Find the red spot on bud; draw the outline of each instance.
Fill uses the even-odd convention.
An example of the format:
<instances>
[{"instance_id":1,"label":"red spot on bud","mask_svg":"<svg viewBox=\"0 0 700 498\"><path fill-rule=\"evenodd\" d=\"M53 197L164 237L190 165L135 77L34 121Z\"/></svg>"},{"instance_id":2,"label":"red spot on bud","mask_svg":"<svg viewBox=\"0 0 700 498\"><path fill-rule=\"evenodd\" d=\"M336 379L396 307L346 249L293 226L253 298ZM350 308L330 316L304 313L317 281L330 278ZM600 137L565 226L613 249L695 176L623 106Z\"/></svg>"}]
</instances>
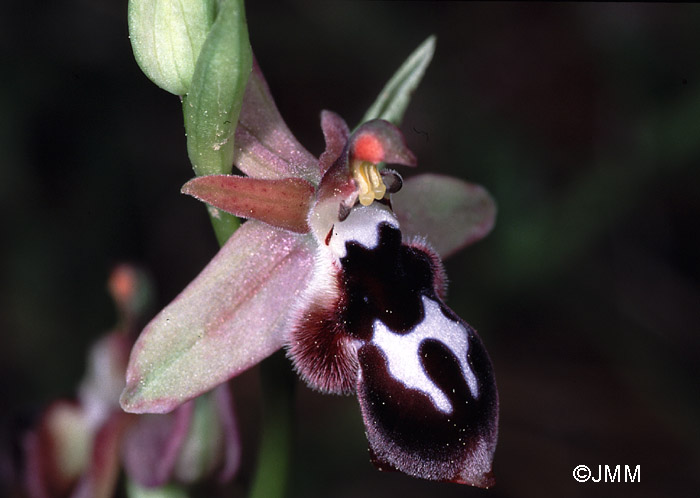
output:
<instances>
[{"instance_id":1,"label":"red spot on bud","mask_svg":"<svg viewBox=\"0 0 700 498\"><path fill-rule=\"evenodd\" d=\"M359 160L366 161L377 164L384 159L384 147L377 137L369 133L365 133L356 138L354 145L353 156Z\"/></svg>"}]
</instances>

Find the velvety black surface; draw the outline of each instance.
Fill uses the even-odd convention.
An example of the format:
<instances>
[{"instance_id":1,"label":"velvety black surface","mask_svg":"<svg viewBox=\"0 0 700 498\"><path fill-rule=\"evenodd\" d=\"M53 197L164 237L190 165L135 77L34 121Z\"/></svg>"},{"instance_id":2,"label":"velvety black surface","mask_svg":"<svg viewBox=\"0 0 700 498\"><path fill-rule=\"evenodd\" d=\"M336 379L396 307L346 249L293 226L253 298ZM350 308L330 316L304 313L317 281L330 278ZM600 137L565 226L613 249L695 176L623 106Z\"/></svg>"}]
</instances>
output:
<instances>
[{"instance_id":1,"label":"velvety black surface","mask_svg":"<svg viewBox=\"0 0 700 498\"><path fill-rule=\"evenodd\" d=\"M422 294L435 299L434 281L430 259L425 253L414 248L401 244L401 231L385 223L379 225L379 241L376 248L368 249L355 242L347 242L347 255L340 260L343 270L342 277L347 293L348 304L345 316L348 333L363 340L369 340L372 335L372 325L376 320L380 320L396 333L407 333L423 320Z\"/></svg>"},{"instance_id":2,"label":"velvety black surface","mask_svg":"<svg viewBox=\"0 0 700 498\"><path fill-rule=\"evenodd\" d=\"M348 334L366 341L359 349L358 354L362 377L357 388L375 461L380 466L387 466L432 479L456 480L465 466L470 466L472 456L480 443L494 444L497 431L497 393L490 360L481 342L470 327L450 310L437 298L434 286L434 272L429 255L420 249L401 244L401 231L383 222L378 228L379 234L377 246L371 249L354 242L346 243L347 255L341 261L348 308L344 315ZM373 325L378 319L396 334L409 334L425 319L424 296L438 303L446 317L461 324L469 338L468 356L469 364L477 379L478 397L473 396L462 373L459 362L448 346L440 340L441 331L435 330L433 338L423 340L415 354L419 354L424 372L447 396L453 408L450 414L436 408L429 396L415 389L408 388L389 373L387 360L380 348L369 342L373 335ZM490 467L476 472L480 474L490 471Z\"/></svg>"},{"instance_id":3,"label":"velvety black surface","mask_svg":"<svg viewBox=\"0 0 700 498\"><path fill-rule=\"evenodd\" d=\"M461 463L472 451L479 440L495 435L495 427L497 404L497 394L490 360L480 341L470 336L470 365L478 377L479 397L474 399L460 370L458 361L441 341L429 339L422 343L419 350L426 373L448 397L455 410L450 414L437 410L427 395L414 389L408 389L389 374L386 361L378 348L370 344L361 347L359 351L360 366L363 372L363 385L361 395L366 399L368 412L376 424L374 428L415 458L440 461L446 463L456 460Z\"/></svg>"}]
</instances>

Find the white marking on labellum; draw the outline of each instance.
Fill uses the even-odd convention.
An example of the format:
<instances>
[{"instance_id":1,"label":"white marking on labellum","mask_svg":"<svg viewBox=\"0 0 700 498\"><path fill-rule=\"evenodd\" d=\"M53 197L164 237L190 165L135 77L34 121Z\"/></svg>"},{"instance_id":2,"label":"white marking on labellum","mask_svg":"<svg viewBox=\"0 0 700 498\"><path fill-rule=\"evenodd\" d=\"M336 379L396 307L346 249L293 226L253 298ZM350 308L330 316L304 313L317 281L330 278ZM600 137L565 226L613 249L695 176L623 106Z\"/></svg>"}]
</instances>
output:
<instances>
[{"instance_id":1,"label":"white marking on labellum","mask_svg":"<svg viewBox=\"0 0 700 498\"><path fill-rule=\"evenodd\" d=\"M386 206L380 203L375 202L368 206L356 205L343 221L335 223L329 244L329 248L338 259L346 256L346 242L356 242L369 249L375 248L379 242L379 232L378 228L381 223L385 222L399 229L399 224L393 212Z\"/></svg>"},{"instance_id":2,"label":"white marking on labellum","mask_svg":"<svg viewBox=\"0 0 700 498\"><path fill-rule=\"evenodd\" d=\"M387 360L389 374L408 388L419 390L429 396L436 408L445 413L451 413L453 409L452 405L445 393L427 376L420 362L419 347L424 340L431 339L439 341L451 351L458 360L462 374L474 398L478 398L478 385L477 380L467 361L468 345L468 332L462 324L447 317L436 302L422 295L425 319L407 334L398 334L393 332L382 322L378 320L373 323L374 334L371 342L382 350Z\"/></svg>"}]
</instances>

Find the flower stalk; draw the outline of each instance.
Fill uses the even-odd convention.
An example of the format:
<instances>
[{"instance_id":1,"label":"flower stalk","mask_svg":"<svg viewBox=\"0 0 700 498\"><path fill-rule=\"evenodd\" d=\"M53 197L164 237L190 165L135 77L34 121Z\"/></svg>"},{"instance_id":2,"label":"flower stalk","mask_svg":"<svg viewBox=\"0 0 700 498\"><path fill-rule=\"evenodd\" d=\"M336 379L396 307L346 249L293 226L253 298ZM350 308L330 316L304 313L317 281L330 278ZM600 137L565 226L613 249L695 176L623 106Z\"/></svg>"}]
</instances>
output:
<instances>
[{"instance_id":1,"label":"flower stalk","mask_svg":"<svg viewBox=\"0 0 700 498\"><path fill-rule=\"evenodd\" d=\"M286 496L291 468L293 405L295 379L292 372L288 367L287 360L280 355L275 355L260 366L263 402L262 411L261 437L255 473L249 494L249 498L281 498Z\"/></svg>"}]
</instances>

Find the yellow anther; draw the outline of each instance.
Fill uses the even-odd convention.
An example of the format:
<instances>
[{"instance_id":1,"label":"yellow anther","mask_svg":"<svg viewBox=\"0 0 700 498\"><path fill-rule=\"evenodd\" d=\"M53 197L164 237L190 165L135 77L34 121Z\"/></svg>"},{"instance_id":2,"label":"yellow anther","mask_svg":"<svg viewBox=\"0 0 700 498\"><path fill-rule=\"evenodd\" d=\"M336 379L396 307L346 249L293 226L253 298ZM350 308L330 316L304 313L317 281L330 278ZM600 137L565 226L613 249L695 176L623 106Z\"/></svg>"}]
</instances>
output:
<instances>
[{"instance_id":1,"label":"yellow anther","mask_svg":"<svg viewBox=\"0 0 700 498\"><path fill-rule=\"evenodd\" d=\"M351 164L352 175L358 186L358 190L359 200L362 205L367 206L371 204L374 200L379 200L383 198L386 192L386 187L379 173L375 164L367 161L356 161Z\"/></svg>"}]
</instances>

